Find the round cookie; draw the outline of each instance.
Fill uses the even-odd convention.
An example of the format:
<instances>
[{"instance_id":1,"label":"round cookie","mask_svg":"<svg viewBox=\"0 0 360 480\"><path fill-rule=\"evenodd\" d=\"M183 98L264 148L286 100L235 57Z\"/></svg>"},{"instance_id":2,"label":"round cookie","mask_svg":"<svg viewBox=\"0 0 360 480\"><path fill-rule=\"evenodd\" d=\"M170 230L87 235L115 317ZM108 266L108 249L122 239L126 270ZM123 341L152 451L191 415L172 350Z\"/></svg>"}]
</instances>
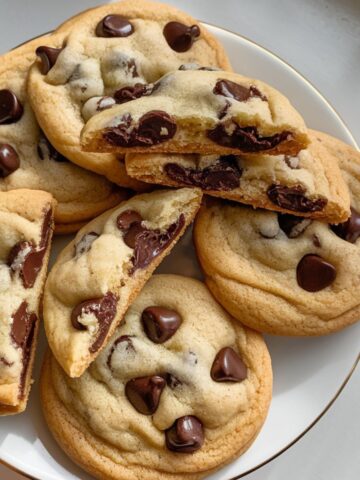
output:
<instances>
[{"instance_id":1,"label":"round cookie","mask_svg":"<svg viewBox=\"0 0 360 480\"><path fill-rule=\"evenodd\" d=\"M85 12L61 27L62 32L71 31L65 38L64 46L57 57L53 56L51 69L44 68L43 63L50 65L46 59L36 62L30 72L28 87L31 102L42 129L56 148L75 163L101 174L118 184L138 189L147 187L127 176L125 166L117 155L111 154L88 153L81 150L80 133L87 119L97 111L115 104L114 95L119 103L128 95L135 95L139 86L153 82L168 72L178 68L183 64L201 64L227 69L231 68L223 49L214 37L202 26L198 26L196 20L174 8L163 4L141 0L127 0L106 5ZM128 87L124 93L123 87Z\"/></svg>"},{"instance_id":2,"label":"round cookie","mask_svg":"<svg viewBox=\"0 0 360 480\"><path fill-rule=\"evenodd\" d=\"M360 183L360 153L338 140L321 133L317 134L324 146L337 156L341 170L349 187L353 214L345 223L334 226L289 215L252 209L229 203L212 202L202 209L198 215L194 231L194 238L199 259L206 276L206 283L216 298L233 316L246 325L264 332L282 335L323 335L339 330L357 321L360 316L360 288L358 284L360 261Z\"/></svg>"},{"instance_id":3,"label":"round cookie","mask_svg":"<svg viewBox=\"0 0 360 480\"><path fill-rule=\"evenodd\" d=\"M97 478L120 480L145 478L149 480L199 479L229 462L249 448L264 422L271 398L272 374L270 356L261 335L234 321L216 302L202 283L189 278L172 275L156 275L151 278L139 296L129 309L122 324L115 332L106 348L79 379L68 378L49 352L42 369L41 387L42 406L49 427L59 444L74 461Z\"/></svg>"},{"instance_id":4,"label":"round cookie","mask_svg":"<svg viewBox=\"0 0 360 480\"><path fill-rule=\"evenodd\" d=\"M34 61L36 48L45 41L52 45L61 45L63 36L39 37L6 54L1 56L0 77L0 191L7 191L25 188L33 190L43 190L51 193L58 203L55 213L55 222L62 224L73 224L88 220L119 203L125 196L125 192L116 187L103 177L82 169L70 162L57 151L49 142L40 129L30 106L26 92L26 79L29 68Z\"/></svg>"}]
</instances>

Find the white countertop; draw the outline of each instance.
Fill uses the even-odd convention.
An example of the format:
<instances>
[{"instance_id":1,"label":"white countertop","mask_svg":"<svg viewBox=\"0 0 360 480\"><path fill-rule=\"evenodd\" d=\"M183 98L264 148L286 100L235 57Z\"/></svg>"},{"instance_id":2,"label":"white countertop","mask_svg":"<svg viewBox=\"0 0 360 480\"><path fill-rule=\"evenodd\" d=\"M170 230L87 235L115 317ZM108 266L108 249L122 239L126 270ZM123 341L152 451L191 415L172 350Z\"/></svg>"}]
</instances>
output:
<instances>
[{"instance_id":1,"label":"white countertop","mask_svg":"<svg viewBox=\"0 0 360 480\"><path fill-rule=\"evenodd\" d=\"M332 104L346 123L360 146L360 0L248 0L168 0L173 4L204 21L215 24L243 35L271 50L293 66L313 83ZM360 478L359 448L360 444L360 368L358 367L338 399L326 414L301 440L272 462L246 477L249 480L353 480ZM63 20L82 9L94 6L100 2L92 0L31 0L0 0L0 54L33 36L52 29ZM24 478L0 466L0 479L5 480L16 480ZM344 379L338 379L340 385Z\"/></svg>"}]
</instances>

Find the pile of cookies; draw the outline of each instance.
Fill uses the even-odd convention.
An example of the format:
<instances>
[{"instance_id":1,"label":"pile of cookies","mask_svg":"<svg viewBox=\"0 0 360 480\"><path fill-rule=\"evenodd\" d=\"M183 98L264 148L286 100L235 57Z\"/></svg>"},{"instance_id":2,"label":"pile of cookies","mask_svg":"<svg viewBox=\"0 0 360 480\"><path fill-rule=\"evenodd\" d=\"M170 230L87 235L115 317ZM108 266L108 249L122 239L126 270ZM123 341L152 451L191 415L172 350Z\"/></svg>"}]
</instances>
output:
<instances>
[{"instance_id":1,"label":"pile of cookies","mask_svg":"<svg viewBox=\"0 0 360 480\"><path fill-rule=\"evenodd\" d=\"M360 262L360 153L324 133L310 130L286 97L265 83L234 73L220 43L199 22L172 7L143 0L126 0L83 12L67 21L51 34L37 38L2 56L0 64L0 366L0 414L21 413L27 406L40 317L43 317L49 348L43 363L41 382L42 407L51 432L68 455L92 475L102 479L200 479L234 459L250 447L265 420L271 399L272 381L271 359L260 331L281 335L320 335L333 332L357 321L360 310L359 266ZM156 268L194 221L193 238L206 283L178 275L153 275ZM55 234L77 232L45 277L54 230Z\"/></svg>"}]
</instances>

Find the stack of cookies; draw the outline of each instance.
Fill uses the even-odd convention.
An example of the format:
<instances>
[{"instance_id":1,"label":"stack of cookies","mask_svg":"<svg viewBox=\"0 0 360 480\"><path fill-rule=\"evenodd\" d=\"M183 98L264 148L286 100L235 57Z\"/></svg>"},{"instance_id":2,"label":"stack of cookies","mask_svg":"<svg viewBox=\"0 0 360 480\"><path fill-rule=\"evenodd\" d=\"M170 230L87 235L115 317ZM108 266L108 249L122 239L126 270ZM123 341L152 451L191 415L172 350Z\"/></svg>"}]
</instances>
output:
<instances>
[{"instance_id":1,"label":"stack of cookies","mask_svg":"<svg viewBox=\"0 0 360 480\"><path fill-rule=\"evenodd\" d=\"M0 66L0 227L2 231L0 277L0 414L14 414L25 410L29 394L39 320L43 316L49 348L44 360L41 381L42 407L50 430L67 455L98 479L200 479L236 458L250 447L265 420L271 399L272 381L271 359L260 331L281 335L320 335L333 332L357 321L360 310L358 275L360 261L360 154L335 138L307 128L301 116L284 95L263 82L233 72L221 44L196 20L172 7L143 0L126 0L83 12L61 25L56 31L25 44L2 56ZM152 274L194 221L194 244L205 278L205 284L185 276ZM55 234L78 232L60 254L46 280L46 271L54 229Z\"/></svg>"}]
</instances>

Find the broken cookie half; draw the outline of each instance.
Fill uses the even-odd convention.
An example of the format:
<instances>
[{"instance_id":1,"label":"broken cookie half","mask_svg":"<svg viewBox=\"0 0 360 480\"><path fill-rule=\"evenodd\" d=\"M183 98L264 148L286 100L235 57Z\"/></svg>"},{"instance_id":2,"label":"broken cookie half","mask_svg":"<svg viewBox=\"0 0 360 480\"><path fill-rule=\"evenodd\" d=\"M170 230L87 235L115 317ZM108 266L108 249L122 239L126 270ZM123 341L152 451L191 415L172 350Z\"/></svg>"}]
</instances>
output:
<instances>
[{"instance_id":1,"label":"broken cookie half","mask_svg":"<svg viewBox=\"0 0 360 480\"><path fill-rule=\"evenodd\" d=\"M74 240L62 251L47 280L44 299L44 323L49 344L55 356L66 372L72 377L80 376L106 344L108 339L122 319L128 307L140 291L157 266L170 251L192 221L200 206L202 193L200 189L185 188L172 191L159 191L136 196L97 218L80 230Z\"/></svg>"}]
</instances>

